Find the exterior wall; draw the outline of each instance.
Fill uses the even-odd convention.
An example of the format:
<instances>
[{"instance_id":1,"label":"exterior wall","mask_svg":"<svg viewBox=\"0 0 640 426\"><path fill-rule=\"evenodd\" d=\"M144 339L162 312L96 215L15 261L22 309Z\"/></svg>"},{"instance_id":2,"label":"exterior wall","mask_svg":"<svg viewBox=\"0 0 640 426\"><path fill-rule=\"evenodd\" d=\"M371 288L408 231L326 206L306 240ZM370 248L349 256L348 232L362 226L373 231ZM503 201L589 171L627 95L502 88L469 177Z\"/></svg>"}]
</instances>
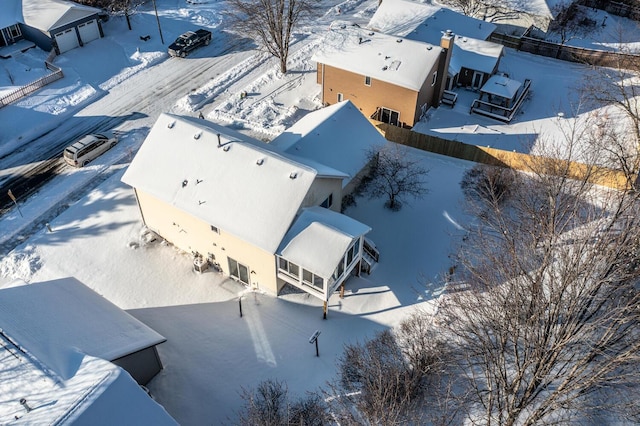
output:
<instances>
[{"instance_id":1,"label":"exterior wall","mask_svg":"<svg viewBox=\"0 0 640 426\"><path fill-rule=\"evenodd\" d=\"M433 80L433 75L438 69L438 63L435 63L430 71L429 70L428 76L423 85L419 93L413 120L413 123L419 121L423 110L426 111L431 106L437 107L438 103L433 104L432 101L434 98L435 91L437 87L432 84ZM441 75L437 75L438 81L444 77L446 80L446 74Z\"/></svg>"},{"instance_id":2,"label":"exterior wall","mask_svg":"<svg viewBox=\"0 0 640 426\"><path fill-rule=\"evenodd\" d=\"M83 23L96 19L101 38L104 34L98 14L96 14L83 18L70 24L55 28L48 32L37 29L24 24L20 24L20 27L23 34L24 38L33 42L40 48L43 50L48 51L53 47L53 42L55 34L63 31L69 28L75 28L76 34L82 47L82 42L78 33L77 26Z\"/></svg>"},{"instance_id":3,"label":"exterior wall","mask_svg":"<svg viewBox=\"0 0 640 426\"><path fill-rule=\"evenodd\" d=\"M52 40L49 35L33 27L28 26L20 23L20 27L24 38L35 43L39 48L45 51L50 51L52 47Z\"/></svg>"},{"instance_id":4,"label":"exterior wall","mask_svg":"<svg viewBox=\"0 0 640 426\"><path fill-rule=\"evenodd\" d=\"M318 206L331 194L333 194L333 202L330 209L337 212L340 212L342 195L342 183L341 179L333 178L316 178L304 199L301 207L309 207Z\"/></svg>"},{"instance_id":5,"label":"exterior wall","mask_svg":"<svg viewBox=\"0 0 640 426\"><path fill-rule=\"evenodd\" d=\"M199 252L204 258L209 258L218 263L225 275L229 275L228 256L249 268L249 285L276 294L278 290L276 276L275 255L252 245L221 229L217 232L212 229L210 224L194 217L177 208L167 204L148 194L136 190L137 198L146 226L177 247L189 253Z\"/></svg>"},{"instance_id":6,"label":"exterior wall","mask_svg":"<svg viewBox=\"0 0 640 426\"><path fill-rule=\"evenodd\" d=\"M419 103L418 92L372 78L370 87L365 85L365 76L347 71L324 64L318 63L317 80L322 86L322 102L328 106L338 102L338 93L342 93L344 100L351 100L366 117L370 118L376 111L378 107L385 107L400 113L399 120L409 126L413 126L419 117L421 104L426 102ZM431 99L427 93L420 95L420 99ZM428 85L430 88L431 80L430 73Z\"/></svg>"},{"instance_id":7,"label":"exterior wall","mask_svg":"<svg viewBox=\"0 0 640 426\"><path fill-rule=\"evenodd\" d=\"M157 374L161 371L163 367L155 346L150 347L111 361L115 364L119 366L128 372L136 381L139 385L145 385Z\"/></svg>"}]
</instances>

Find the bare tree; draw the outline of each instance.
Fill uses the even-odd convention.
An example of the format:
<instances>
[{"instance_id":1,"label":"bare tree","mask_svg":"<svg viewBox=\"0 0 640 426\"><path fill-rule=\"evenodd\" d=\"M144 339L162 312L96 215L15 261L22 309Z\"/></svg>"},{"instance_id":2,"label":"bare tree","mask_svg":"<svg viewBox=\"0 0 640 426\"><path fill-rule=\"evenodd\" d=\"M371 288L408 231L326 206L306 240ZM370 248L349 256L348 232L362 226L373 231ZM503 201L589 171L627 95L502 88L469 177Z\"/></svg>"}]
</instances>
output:
<instances>
[{"instance_id":1,"label":"bare tree","mask_svg":"<svg viewBox=\"0 0 640 426\"><path fill-rule=\"evenodd\" d=\"M244 407L240 412L237 424L249 426L285 426L292 425L321 426L329 423L329 416L324 402L318 394L311 393L304 398L291 401L289 398L288 389L285 383L277 380L267 380L262 382L254 389L243 389L241 396L244 401Z\"/></svg>"},{"instance_id":2,"label":"bare tree","mask_svg":"<svg viewBox=\"0 0 640 426\"><path fill-rule=\"evenodd\" d=\"M584 8L580 6L575 2L568 0L564 2L557 3L551 7L551 13L556 18L552 20L549 26L549 33L556 33L560 38L560 44L564 44L574 38L583 36L589 32L593 32L596 27L596 22L587 15Z\"/></svg>"},{"instance_id":3,"label":"bare tree","mask_svg":"<svg viewBox=\"0 0 640 426\"><path fill-rule=\"evenodd\" d=\"M410 155L409 149L398 144L390 143L379 149L375 149L368 152L368 159L372 165L368 179L366 180L367 190L371 198L385 196L387 197L386 207L392 210L399 210L407 198L419 198L428 193L425 179L429 171L421 165L420 157Z\"/></svg>"},{"instance_id":4,"label":"bare tree","mask_svg":"<svg viewBox=\"0 0 640 426\"><path fill-rule=\"evenodd\" d=\"M303 17L312 16L315 12L314 2L310 0L228 0L230 10L227 14L230 26L239 33L246 34L256 39L265 50L280 60L280 69L283 74L287 72L287 61L290 43L293 31Z\"/></svg>"},{"instance_id":5,"label":"bare tree","mask_svg":"<svg viewBox=\"0 0 640 426\"><path fill-rule=\"evenodd\" d=\"M598 168L587 168L581 180L570 179L570 163L557 160L559 152L552 159L540 157L530 161L530 174L516 174L506 199L494 196L471 198L470 212L483 212L470 230L458 255L457 279L466 283L470 290L447 295L440 307L441 328L454 347L455 361L450 364L464 379L459 389L465 391L462 402L470 421L484 424L523 425L579 423L604 412L631 418L629 399L638 392L640 365L640 296L637 282L640 277L640 211L637 193L596 188L589 182ZM578 140L569 140L563 148L568 160L577 150Z\"/></svg>"},{"instance_id":6,"label":"bare tree","mask_svg":"<svg viewBox=\"0 0 640 426\"><path fill-rule=\"evenodd\" d=\"M331 395L329 399L334 415L341 425L384 425L429 424L447 424L434 414L434 395L437 395L446 356L446 349L430 324L429 317L421 312L405 320L395 332L385 330L376 334L374 338L363 343L347 345L342 356L338 360L339 378L330 384ZM455 419L455 412L448 412L448 419Z\"/></svg>"},{"instance_id":7,"label":"bare tree","mask_svg":"<svg viewBox=\"0 0 640 426\"><path fill-rule=\"evenodd\" d=\"M594 67L592 73L588 74L583 84L582 88L587 105L593 109L591 120L598 128L598 132L593 139L592 143L601 148L604 152L628 177L634 183L640 167L640 78L637 74L640 69L640 57L631 54L621 44L621 54L614 56L616 61L610 68ZM629 35L620 34L621 42L623 38Z\"/></svg>"}]
</instances>

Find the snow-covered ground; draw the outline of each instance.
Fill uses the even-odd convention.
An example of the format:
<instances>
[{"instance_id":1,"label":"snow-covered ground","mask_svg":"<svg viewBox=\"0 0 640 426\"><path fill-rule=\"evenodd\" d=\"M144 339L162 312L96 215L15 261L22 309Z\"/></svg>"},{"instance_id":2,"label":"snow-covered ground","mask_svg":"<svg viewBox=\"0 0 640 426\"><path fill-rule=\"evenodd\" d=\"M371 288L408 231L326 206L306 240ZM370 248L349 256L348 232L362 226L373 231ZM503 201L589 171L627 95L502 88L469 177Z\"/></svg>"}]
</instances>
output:
<instances>
[{"instance_id":1,"label":"snow-covered ground","mask_svg":"<svg viewBox=\"0 0 640 426\"><path fill-rule=\"evenodd\" d=\"M451 266L449 255L469 220L461 210L462 196L458 182L471 164L410 149L429 170L429 195L393 213L383 209L383 200L360 199L346 213L374 228L369 236L381 250L381 259L371 275L349 280L345 298L332 297L328 321L323 321L319 302L305 294L289 293L277 298L247 291L242 286L211 271L201 275L192 272L190 257L161 242L147 243L140 237L142 227L133 191L119 181L122 173L160 112L195 115L202 111L206 117L268 141L306 113L320 107L314 65L309 60L333 19L351 19L365 24L377 6L377 0L324 1L325 13L321 19L305 24L294 37L287 76L280 75L276 61L253 48L251 43L227 32L219 13L225 2L190 4L182 0L157 0L165 44L161 43L153 11L144 9L132 17L133 31L128 31L123 18L113 18L103 26L106 37L56 58L66 77L1 111L0 153L20 150L28 140L79 117L90 120L100 114L97 105L110 105L129 95L126 116L144 108L145 112L118 124L122 139L118 146L84 169L65 171L28 200L19 199L20 208L0 217L0 245L23 240L0 261L0 286L8 286L15 277L31 282L74 276L169 339L158 348L165 368L148 386L154 395L181 424L220 424L233 418L241 403L238 392L270 377L285 381L293 394L315 389L335 374L335 359L345 343L364 339L380 329L394 326L415 308L432 309L442 289L441 274ZM523 150L536 134L555 135L559 111L569 115L578 94L574 90L588 68L508 50L500 69L517 79L533 78L533 93L513 125L498 124L483 117L469 115L468 108L475 93L462 91L456 108L441 107L416 127L421 131L452 135L457 140L513 150ZM179 34L198 25L214 31L214 43L185 60L168 59L165 46ZM23 74L34 73L47 54L34 49L0 64L8 71L0 78L0 93L22 82ZM172 92L151 103L142 90L164 93L168 76L186 66L205 67L198 80L188 81L179 97ZM307 340L315 330L321 330L319 359ZM239 317L238 300L242 296L243 318ZM149 42L140 40L141 35L151 35Z\"/></svg>"}]
</instances>

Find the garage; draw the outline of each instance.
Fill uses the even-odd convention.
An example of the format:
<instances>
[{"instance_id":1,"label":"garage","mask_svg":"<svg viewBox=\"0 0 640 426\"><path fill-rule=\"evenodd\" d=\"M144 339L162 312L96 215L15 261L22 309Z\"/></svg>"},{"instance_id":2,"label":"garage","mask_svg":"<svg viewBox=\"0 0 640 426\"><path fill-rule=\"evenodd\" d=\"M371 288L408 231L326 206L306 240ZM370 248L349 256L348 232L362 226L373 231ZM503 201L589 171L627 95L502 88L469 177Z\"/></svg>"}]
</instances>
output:
<instances>
[{"instance_id":1,"label":"garage","mask_svg":"<svg viewBox=\"0 0 640 426\"><path fill-rule=\"evenodd\" d=\"M85 44L97 39L101 37L96 18L92 20L78 25L78 31L80 35L80 38L83 44Z\"/></svg>"},{"instance_id":2,"label":"garage","mask_svg":"<svg viewBox=\"0 0 640 426\"><path fill-rule=\"evenodd\" d=\"M62 53L78 47L80 46L78 38L76 34L75 28L70 28L62 32L55 34L55 40L58 46L59 52Z\"/></svg>"}]
</instances>

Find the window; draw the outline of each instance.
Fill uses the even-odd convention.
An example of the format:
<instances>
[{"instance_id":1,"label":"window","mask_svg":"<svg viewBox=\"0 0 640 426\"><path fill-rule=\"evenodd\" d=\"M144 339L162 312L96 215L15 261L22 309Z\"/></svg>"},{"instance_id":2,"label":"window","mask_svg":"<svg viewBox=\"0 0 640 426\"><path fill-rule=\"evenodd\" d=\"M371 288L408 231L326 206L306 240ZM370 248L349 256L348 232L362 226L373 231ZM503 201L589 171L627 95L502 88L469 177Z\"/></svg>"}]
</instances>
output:
<instances>
[{"instance_id":1,"label":"window","mask_svg":"<svg viewBox=\"0 0 640 426\"><path fill-rule=\"evenodd\" d=\"M367 86L371 86L371 77L369 76L365 76L365 85Z\"/></svg>"},{"instance_id":2,"label":"window","mask_svg":"<svg viewBox=\"0 0 640 426\"><path fill-rule=\"evenodd\" d=\"M331 207L332 205L332 195L334 194L330 194L320 205L320 207L327 208Z\"/></svg>"},{"instance_id":3,"label":"window","mask_svg":"<svg viewBox=\"0 0 640 426\"><path fill-rule=\"evenodd\" d=\"M235 260L229 257L228 256L229 271L229 275L235 278L241 282L246 285L250 285L249 278L249 268L246 266L239 263Z\"/></svg>"},{"instance_id":4,"label":"window","mask_svg":"<svg viewBox=\"0 0 640 426\"><path fill-rule=\"evenodd\" d=\"M280 270L296 278L299 278L299 266L291 262L290 262L283 258L279 258L278 261L279 266L279 270Z\"/></svg>"},{"instance_id":5,"label":"window","mask_svg":"<svg viewBox=\"0 0 640 426\"><path fill-rule=\"evenodd\" d=\"M345 265L344 264L344 256L340 261L333 275L333 279L336 280L343 274Z\"/></svg>"},{"instance_id":6,"label":"window","mask_svg":"<svg viewBox=\"0 0 640 426\"><path fill-rule=\"evenodd\" d=\"M343 100L343 95L342 93L338 93L337 96L337 100L338 102L342 102Z\"/></svg>"},{"instance_id":7,"label":"window","mask_svg":"<svg viewBox=\"0 0 640 426\"><path fill-rule=\"evenodd\" d=\"M18 25L13 25L9 27L9 30L12 38L16 38L22 35L19 27Z\"/></svg>"},{"instance_id":8,"label":"window","mask_svg":"<svg viewBox=\"0 0 640 426\"><path fill-rule=\"evenodd\" d=\"M211 226L211 230L214 232L219 234L220 232L218 228L216 226L212 225Z\"/></svg>"},{"instance_id":9,"label":"window","mask_svg":"<svg viewBox=\"0 0 640 426\"><path fill-rule=\"evenodd\" d=\"M354 246L350 247L347 253L347 260L346 264L350 266L354 258Z\"/></svg>"},{"instance_id":10,"label":"window","mask_svg":"<svg viewBox=\"0 0 640 426\"><path fill-rule=\"evenodd\" d=\"M316 275L309 271L305 269L303 269L303 282L308 285L311 285L321 290L324 288L324 281L322 277Z\"/></svg>"},{"instance_id":11,"label":"window","mask_svg":"<svg viewBox=\"0 0 640 426\"><path fill-rule=\"evenodd\" d=\"M438 71L434 72L432 79L432 86L434 86L436 84L437 80L437 72Z\"/></svg>"},{"instance_id":12,"label":"window","mask_svg":"<svg viewBox=\"0 0 640 426\"><path fill-rule=\"evenodd\" d=\"M399 124L399 112L391 110L387 108L382 107L380 110L380 114L379 118L381 122L387 123L398 126Z\"/></svg>"}]
</instances>

